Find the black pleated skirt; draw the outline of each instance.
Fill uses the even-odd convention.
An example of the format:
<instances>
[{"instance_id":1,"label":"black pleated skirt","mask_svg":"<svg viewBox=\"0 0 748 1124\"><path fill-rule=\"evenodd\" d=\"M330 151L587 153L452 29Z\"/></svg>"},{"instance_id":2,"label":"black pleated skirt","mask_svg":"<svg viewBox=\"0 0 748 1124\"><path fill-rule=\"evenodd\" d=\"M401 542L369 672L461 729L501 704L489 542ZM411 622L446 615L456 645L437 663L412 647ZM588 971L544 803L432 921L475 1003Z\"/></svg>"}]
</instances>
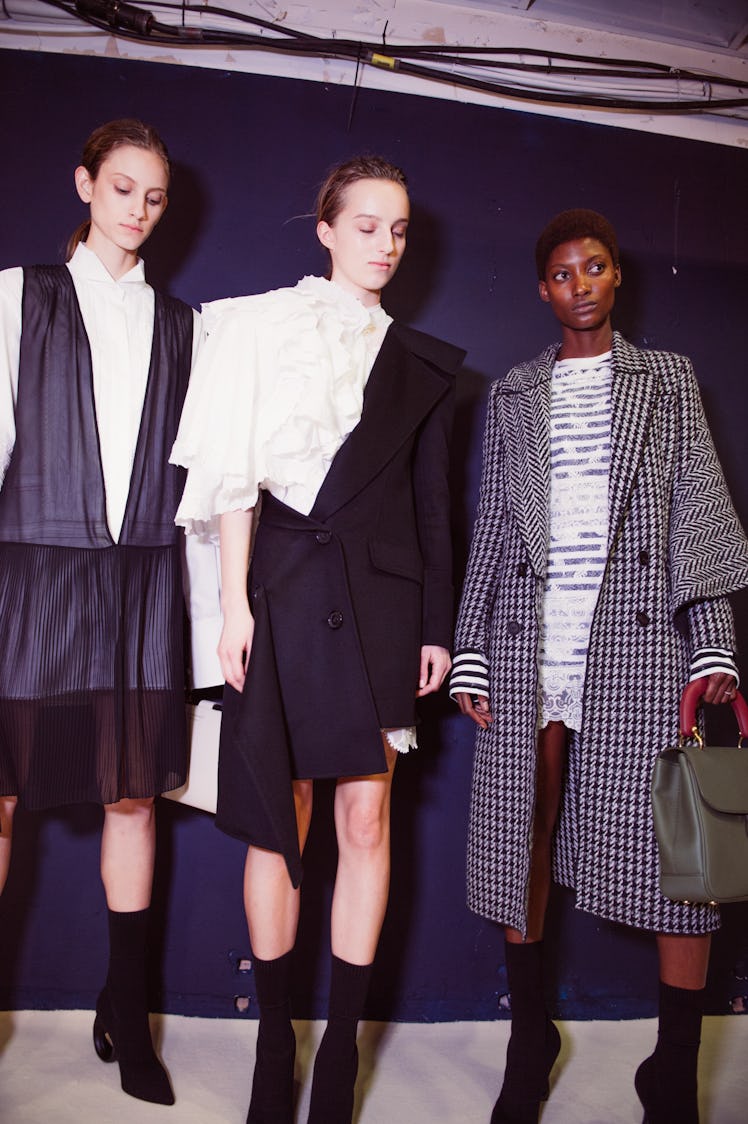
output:
<instances>
[{"instance_id":1,"label":"black pleated skirt","mask_svg":"<svg viewBox=\"0 0 748 1124\"><path fill-rule=\"evenodd\" d=\"M118 547L91 549L0 543L0 795L16 795L27 808L40 809L81 802L113 803L124 797L147 798L183 784L186 773L182 587L178 547Z\"/></svg>"}]
</instances>

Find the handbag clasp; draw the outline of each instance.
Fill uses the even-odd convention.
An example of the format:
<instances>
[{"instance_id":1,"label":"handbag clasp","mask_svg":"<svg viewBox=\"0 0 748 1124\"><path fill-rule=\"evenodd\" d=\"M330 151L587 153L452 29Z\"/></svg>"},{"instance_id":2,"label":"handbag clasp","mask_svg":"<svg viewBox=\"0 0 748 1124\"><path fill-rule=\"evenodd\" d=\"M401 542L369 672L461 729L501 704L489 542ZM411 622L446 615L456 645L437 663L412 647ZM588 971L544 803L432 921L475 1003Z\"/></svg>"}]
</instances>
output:
<instances>
[{"instance_id":1,"label":"handbag clasp","mask_svg":"<svg viewBox=\"0 0 748 1124\"><path fill-rule=\"evenodd\" d=\"M697 727L693 725L690 735L687 735L682 732L679 733L679 739L678 744L680 749L691 739L695 740L696 743L700 749L704 750L704 741Z\"/></svg>"}]
</instances>

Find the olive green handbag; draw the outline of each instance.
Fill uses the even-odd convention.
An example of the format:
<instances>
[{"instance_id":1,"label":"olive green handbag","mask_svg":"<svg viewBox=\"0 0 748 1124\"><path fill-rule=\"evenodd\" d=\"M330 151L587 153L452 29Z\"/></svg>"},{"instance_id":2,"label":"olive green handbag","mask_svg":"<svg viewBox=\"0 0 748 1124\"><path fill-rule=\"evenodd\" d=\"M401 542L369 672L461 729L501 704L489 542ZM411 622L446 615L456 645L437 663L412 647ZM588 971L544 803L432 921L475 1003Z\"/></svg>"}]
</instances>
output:
<instances>
[{"instance_id":1,"label":"olive green handbag","mask_svg":"<svg viewBox=\"0 0 748 1124\"><path fill-rule=\"evenodd\" d=\"M677 901L723 903L748 899L748 749L741 746L748 735L748 706L739 692L732 703L739 729L737 748L704 746L696 725L696 708L706 686L704 679L689 683L681 698L679 746L662 751L655 763L652 781L653 816L660 857L660 887L665 896ZM686 744L687 737L697 744Z\"/></svg>"}]
</instances>

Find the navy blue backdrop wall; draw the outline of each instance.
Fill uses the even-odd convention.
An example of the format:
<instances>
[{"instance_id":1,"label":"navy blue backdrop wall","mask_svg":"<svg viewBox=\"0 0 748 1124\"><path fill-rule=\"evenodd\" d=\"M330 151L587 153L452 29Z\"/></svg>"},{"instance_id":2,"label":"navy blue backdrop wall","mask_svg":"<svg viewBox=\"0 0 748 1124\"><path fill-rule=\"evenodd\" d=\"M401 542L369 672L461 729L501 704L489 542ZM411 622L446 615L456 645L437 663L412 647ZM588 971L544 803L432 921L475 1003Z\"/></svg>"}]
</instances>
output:
<instances>
[{"instance_id":1,"label":"navy blue backdrop wall","mask_svg":"<svg viewBox=\"0 0 748 1124\"><path fill-rule=\"evenodd\" d=\"M411 182L414 214L405 263L386 296L394 315L470 349L461 382L454 445L454 528L458 578L464 563L477 490L484 403L489 382L555 338L554 321L537 298L532 253L535 235L553 213L568 206L589 205L609 215L620 233L624 279L616 322L636 343L685 352L694 358L715 437L743 522L748 521L748 486L743 466L747 410L748 155L741 150L436 100L361 90L349 126L350 90L315 84L182 67L22 52L0 52L2 266L60 260L65 238L83 217L71 177L90 128L114 116L139 115L163 131L177 164L168 214L146 250L151 281L192 303L288 284L324 265L309 214L316 187L328 165L357 151L381 152L406 168ZM369 1009L371 1017L405 1019L491 1018L504 989L499 931L467 912L464 903L464 848L471 764L472 732L446 700L424 706L420 751L399 763L394 795L393 886ZM45 815L19 814L11 878L0 911L0 1006L91 1006L106 967L105 905L98 878L98 808L77 808ZM242 847L216 831L209 816L163 803L159 810L159 850L155 910L160 937L153 954L154 1008L187 1013L231 1015L236 995L253 995L252 977L235 969L248 947L241 905ZM575 912L570 893L554 896L552 925L561 931L556 969L558 1011L567 1017L616 1017L652 1013L656 971L651 940ZM317 816L310 844L313 861L306 882L301 941L316 973L298 981L298 1015L320 1015L326 984L326 908L334 867L334 845L326 817ZM711 1010L726 1011L729 998L746 991L747 906L727 908L710 979ZM748 648L748 601L736 603L744 649Z\"/></svg>"}]
</instances>

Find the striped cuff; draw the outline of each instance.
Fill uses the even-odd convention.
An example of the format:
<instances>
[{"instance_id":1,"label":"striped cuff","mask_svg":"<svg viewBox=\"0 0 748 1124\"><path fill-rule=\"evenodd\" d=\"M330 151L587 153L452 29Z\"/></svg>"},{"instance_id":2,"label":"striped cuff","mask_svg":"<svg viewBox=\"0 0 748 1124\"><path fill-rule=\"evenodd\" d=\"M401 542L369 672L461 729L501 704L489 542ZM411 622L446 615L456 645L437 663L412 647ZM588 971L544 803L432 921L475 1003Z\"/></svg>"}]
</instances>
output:
<instances>
[{"instance_id":1,"label":"striped cuff","mask_svg":"<svg viewBox=\"0 0 748 1124\"><path fill-rule=\"evenodd\" d=\"M734 653L729 650L718 648L708 648L704 647L697 650L692 657L689 676L689 682L718 673L724 673L734 676L737 687L740 683L739 673L734 658Z\"/></svg>"},{"instance_id":2,"label":"striped cuff","mask_svg":"<svg viewBox=\"0 0 748 1124\"><path fill-rule=\"evenodd\" d=\"M452 699L458 693L464 693L489 698L488 662L482 653L474 651L463 651L454 654L449 686L449 694Z\"/></svg>"}]
</instances>

